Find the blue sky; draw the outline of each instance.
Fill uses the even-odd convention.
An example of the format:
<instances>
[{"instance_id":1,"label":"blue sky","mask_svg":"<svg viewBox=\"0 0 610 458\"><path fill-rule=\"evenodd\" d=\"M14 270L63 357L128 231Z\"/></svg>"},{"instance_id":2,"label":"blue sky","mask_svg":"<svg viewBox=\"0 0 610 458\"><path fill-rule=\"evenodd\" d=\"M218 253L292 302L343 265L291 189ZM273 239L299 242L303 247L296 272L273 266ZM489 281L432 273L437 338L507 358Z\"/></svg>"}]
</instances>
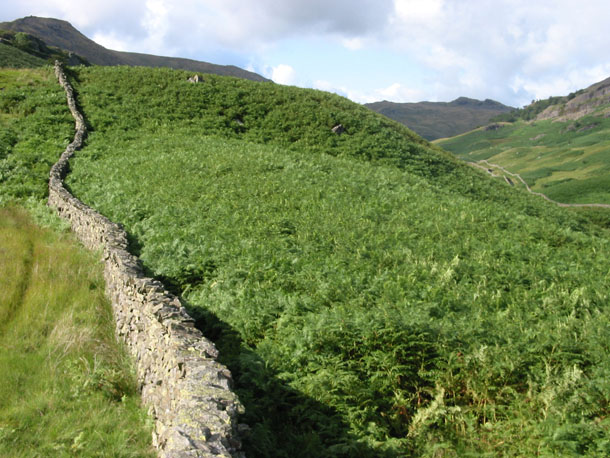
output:
<instances>
[{"instance_id":1,"label":"blue sky","mask_svg":"<svg viewBox=\"0 0 610 458\"><path fill-rule=\"evenodd\" d=\"M98 0L78 1L56 0L4 0L0 10L0 22L30 15L66 19L87 36L111 49L191 58L215 63L236 65L254 71L281 83L333 91L362 103L386 99L398 102L449 101L461 96L483 99L491 98L512 106L522 106L534 99L565 94L610 77L610 2L606 0L244 0Z\"/></svg>"}]
</instances>

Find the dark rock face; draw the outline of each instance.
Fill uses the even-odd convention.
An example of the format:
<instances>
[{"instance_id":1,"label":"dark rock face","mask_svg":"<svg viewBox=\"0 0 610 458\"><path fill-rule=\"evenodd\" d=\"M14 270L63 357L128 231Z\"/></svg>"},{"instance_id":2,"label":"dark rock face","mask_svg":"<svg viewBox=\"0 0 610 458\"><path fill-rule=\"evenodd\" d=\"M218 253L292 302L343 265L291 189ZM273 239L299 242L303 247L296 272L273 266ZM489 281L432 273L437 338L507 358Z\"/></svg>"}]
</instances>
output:
<instances>
[{"instance_id":1,"label":"dark rock face","mask_svg":"<svg viewBox=\"0 0 610 458\"><path fill-rule=\"evenodd\" d=\"M494 123L495 124L491 124L485 127L485 131L496 131L502 128L502 126L503 125Z\"/></svg>"}]
</instances>

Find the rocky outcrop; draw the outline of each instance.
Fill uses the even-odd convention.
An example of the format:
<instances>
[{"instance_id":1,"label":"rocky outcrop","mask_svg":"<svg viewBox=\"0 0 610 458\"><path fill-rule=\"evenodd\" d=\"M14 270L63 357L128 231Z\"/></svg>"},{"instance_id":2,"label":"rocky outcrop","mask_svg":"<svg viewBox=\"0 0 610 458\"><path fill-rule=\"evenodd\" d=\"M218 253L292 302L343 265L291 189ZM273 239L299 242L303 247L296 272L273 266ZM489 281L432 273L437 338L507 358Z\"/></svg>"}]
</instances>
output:
<instances>
[{"instance_id":1,"label":"rocky outcrop","mask_svg":"<svg viewBox=\"0 0 610 458\"><path fill-rule=\"evenodd\" d=\"M205 339L183 307L179 298L166 291L161 283L145 276L138 260L127 251L128 244L126 232L119 226L85 205L69 193L63 185L63 180L69 170L68 160L82 144L86 134L85 122L76 105L73 91L60 65L56 63L55 70L59 81L65 90L69 107L75 119L76 127L74 141L68 146L50 172L48 205L57 210L60 216L69 221L74 232L85 246L102 253L107 296L111 299L118 335L124 339L135 361L143 401L154 419L153 444L159 449L159 457L243 457L237 434L237 415L244 409L231 389L231 375L227 368L216 361L218 352L213 343Z\"/></svg>"},{"instance_id":2,"label":"rocky outcrop","mask_svg":"<svg viewBox=\"0 0 610 458\"><path fill-rule=\"evenodd\" d=\"M610 103L610 78L592 85L586 89L578 92L569 96L567 101L554 105L548 107L536 117L536 120L545 120L550 119L562 122L573 120L577 120L596 111L599 106Z\"/></svg>"}]
</instances>

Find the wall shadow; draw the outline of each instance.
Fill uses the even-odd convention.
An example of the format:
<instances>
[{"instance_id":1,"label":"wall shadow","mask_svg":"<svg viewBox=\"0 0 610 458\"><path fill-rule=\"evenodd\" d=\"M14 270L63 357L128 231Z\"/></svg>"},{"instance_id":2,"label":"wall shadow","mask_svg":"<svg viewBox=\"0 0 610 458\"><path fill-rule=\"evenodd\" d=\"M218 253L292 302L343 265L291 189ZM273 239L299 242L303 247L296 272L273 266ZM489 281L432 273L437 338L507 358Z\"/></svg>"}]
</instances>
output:
<instances>
[{"instance_id":1,"label":"wall shadow","mask_svg":"<svg viewBox=\"0 0 610 458\"><path fill-rule=\"evenodd\" d=\"M246 409L246 413L240 417L240 422L248 425L250 429L242 438L243 448L248 458L263 457L309 458L316 457L379 457L396 458L405 454L388 453L371 447L359 441L357 436L350 432L348 424L337 410L321 403L293 389L284 381L251 349L244 344L236 330L209 311L193 305L182 299L187 310L196 321L196 325L206 337L215 343L220 353L218 360L231 370L235 383L234 389Z\"/></svg>"}]
</instances>

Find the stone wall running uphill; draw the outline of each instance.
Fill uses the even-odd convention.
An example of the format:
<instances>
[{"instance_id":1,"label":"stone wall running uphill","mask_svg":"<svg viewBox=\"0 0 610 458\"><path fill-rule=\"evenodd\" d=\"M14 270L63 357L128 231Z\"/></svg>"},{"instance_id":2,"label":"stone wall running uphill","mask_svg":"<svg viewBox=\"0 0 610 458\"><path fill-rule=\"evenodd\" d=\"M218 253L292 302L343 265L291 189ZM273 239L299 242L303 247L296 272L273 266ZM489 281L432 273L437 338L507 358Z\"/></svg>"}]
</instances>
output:
<instances>
[{"instance_id":1,"label":"stone wall running uphill","mask_svg":"<svg viewBox=\"0 0 610 458\"><path fill-rule=\"evenodd\" d=\"M194 326L194 321L187 313L178 298L166 291L161 283L145 276L137 258L128 252L127 235L123 229L81 202L66 190L62 182L69 170L69 158L81 147L86 134L85 121L76 104L73 91L60 64L56 62L55 73L66 94L69 107L75 120L76 133L73 142L68 146L50 172L48 205L56 209L60 216L70 222L73 231L86 247L102 252L107 294L112 304L118 335L124 339L135 361L143 401L149 408L154 420L153 444L157 447L160 457L243 457L237 433L237 415L244 409L231 389L232 378L228 369L216 361L218 352L213 343L205 338Z\"/></svg>"}]
</instances>

